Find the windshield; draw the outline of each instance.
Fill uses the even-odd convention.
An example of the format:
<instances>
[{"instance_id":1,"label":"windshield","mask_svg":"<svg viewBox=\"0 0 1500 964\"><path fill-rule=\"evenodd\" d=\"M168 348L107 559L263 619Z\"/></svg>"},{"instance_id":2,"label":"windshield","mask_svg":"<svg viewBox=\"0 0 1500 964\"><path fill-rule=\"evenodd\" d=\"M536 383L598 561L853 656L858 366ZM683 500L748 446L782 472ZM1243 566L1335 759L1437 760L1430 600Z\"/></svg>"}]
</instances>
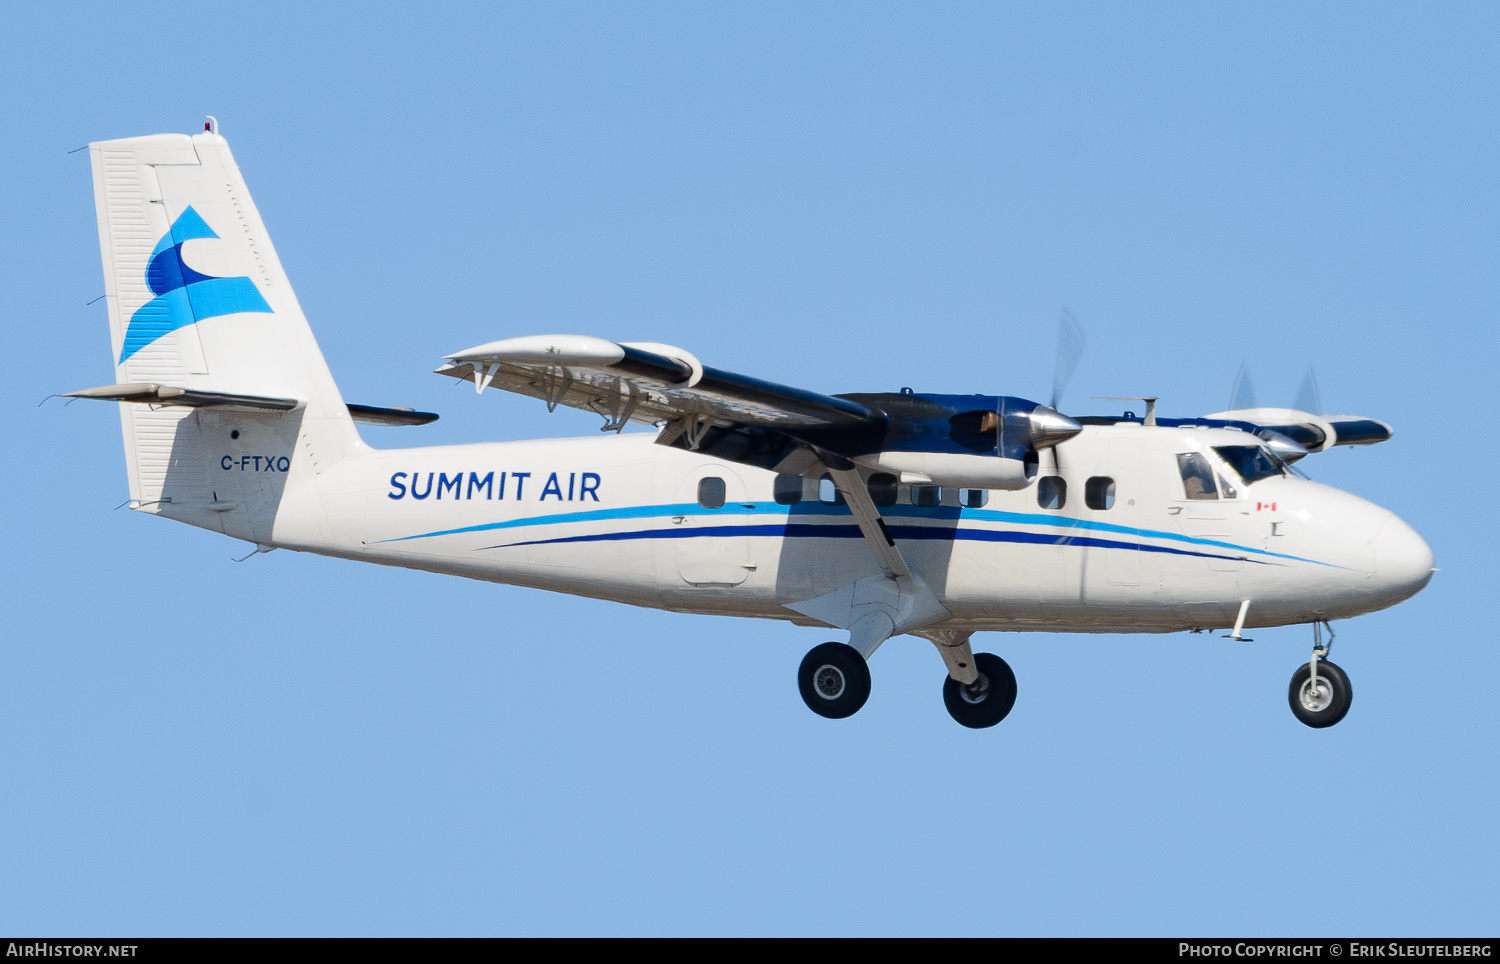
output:
<instances>
[{"instance_id":1,"label":"windshield","mask_svg":"<svg viewBox=\"0 0 1500 964\"><path fill-rule=\"evenodd\" d=\"M1262 446L1215 446L1214 451L1233 468L1246 484L1253 484L1258 481L1269 477L1283 475L1284 471L1280 463Z\"/></svg>"}]
</instances>

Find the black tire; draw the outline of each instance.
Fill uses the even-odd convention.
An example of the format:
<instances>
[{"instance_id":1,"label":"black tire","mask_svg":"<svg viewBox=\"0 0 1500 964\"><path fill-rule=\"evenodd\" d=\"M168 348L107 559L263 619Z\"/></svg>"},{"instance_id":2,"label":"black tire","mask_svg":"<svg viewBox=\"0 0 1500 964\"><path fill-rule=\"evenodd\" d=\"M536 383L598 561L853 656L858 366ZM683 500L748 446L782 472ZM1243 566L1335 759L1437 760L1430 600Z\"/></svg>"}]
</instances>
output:
<instances>
[{"instance_id":1,"label":"black tire","mask_svg":"<svg viewBox=\"0 0 1500 964\"><path fill-rule=\"evenodd\" d=\"M1321 659L1317 664L1318 694L1312 692L1310 667L1304 663L1293 675L1289 689L1289 701L1293 714L1308 727L1321 728L1332 726L1341 721L1347 713L1352 702L1352 686L1346 674L1334 663Z\"/></svg>"},{"instance_id":2,"label":"black tire","mask_svg":"<svg viewBox=\"0 0 1500 964\"><path fill-rule=\"evenodd\" d=\"M803 659L798 672L798 685L803 700L811 710L821 716L832 719L846 718L857 712L867 701L871 688L871 678L867 663L857 650L846 644L830 642L813 648Z\"/></svg>"},{"instance_id":3,"label":"black tire","mask_svg":"<svg viewBox=\"0 0 1500 964\"><path fill-rule=\"evenodd\" d=\"M955 721L966 727L978 729L994 726L1007 717L1013 707L1017 696L1017 685L1014 673L1004 660L994 654L980 653L975 655L975 668L983 679L979 683L984 684L984 693L980 698L974 699L973 691L950 677L945 679L943 689L944 704Z\"/></svg>"}]
</instances>

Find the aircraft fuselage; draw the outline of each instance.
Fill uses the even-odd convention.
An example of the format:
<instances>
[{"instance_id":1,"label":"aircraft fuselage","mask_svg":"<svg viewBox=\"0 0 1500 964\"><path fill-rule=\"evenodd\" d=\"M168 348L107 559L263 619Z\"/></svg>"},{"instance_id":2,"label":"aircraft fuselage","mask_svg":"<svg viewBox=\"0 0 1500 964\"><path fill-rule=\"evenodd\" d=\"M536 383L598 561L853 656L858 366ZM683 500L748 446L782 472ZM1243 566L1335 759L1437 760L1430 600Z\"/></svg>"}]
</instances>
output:
<instances>
[{"instance_id":1,"label":"aircraft fuselage","mask_svg":"<svg viewBox=\"0 0 1500 964\"><path fill-rule=\"evenodd\" d=\"M235 498L236 509L202 516L200 523L230 531L242 513L247 536L263 544L686 612L808 620L785 607L878 573L847 507L825 481L777 482L775 473L655 444L647 433L617 436L375 450L340 460L322 474L285 479L268 535L254 535L255 488L277 473L283 452L241 453L228 441L208 458L215 499ZM1043 630L1077 632L1158 632L1230 626L1247 598L1249 627L1343 618L1391 606L1420 590L1430 578L1432 557L1424 542L1393 513L1342 491L1282 473L1247 484L1215 453L1215 447L1254 444L1241 433L1215 429L1164 428L1125 424L1089 427L1063 449L1061 472L1045 453L1037 480L1021 491L975 491L898 485L879 509L902 553L953 616L943 626L966 630ZM1188 499L1177 456L1202 455L1219 479L1221 497ZM191 505L179 501L161 513L196 522Z\"/></svg>"}]
</instances>

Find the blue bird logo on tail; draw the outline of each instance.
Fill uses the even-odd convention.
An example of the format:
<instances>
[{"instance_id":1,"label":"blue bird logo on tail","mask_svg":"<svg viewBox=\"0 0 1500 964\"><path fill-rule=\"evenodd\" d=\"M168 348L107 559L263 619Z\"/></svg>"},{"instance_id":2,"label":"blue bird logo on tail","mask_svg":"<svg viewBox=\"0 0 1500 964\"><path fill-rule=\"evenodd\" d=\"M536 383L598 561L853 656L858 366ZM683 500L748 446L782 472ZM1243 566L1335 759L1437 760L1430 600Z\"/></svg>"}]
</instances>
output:
<instances>
[{"instance_id":1,"label":"blue bird logo on tail","mask_svg":"<svg viewBox=\"0 0 1500 964\"><path fill-rule=\"evenodd\" d=\"M182 262L181 247L186 241L219 237L190 205L176 220L154 248L145 281L156 296L132 315L125 334L120 363L160 338L178 329L210 318L242 312L272 313L272 309L248 277L211 277L195 271Z\"/></svg>"}]
</instances>

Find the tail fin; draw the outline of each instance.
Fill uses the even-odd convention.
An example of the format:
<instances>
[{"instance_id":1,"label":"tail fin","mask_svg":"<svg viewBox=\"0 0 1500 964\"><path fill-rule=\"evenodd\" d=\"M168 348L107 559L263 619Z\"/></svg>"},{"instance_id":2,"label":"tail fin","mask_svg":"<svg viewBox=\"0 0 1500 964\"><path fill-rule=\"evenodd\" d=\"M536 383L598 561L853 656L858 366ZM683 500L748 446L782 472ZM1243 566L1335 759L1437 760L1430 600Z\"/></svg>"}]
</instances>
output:
<instances>
[{"instance_id":1,"label":"tail fin","mask_svg":"<svg viewBox=\"0 0 1500 964\"><path fill-rule=\"evenodd\" d=\"M132 498L141 508L265 543L286 480L271 480L279 464L293 475L354 453L362 444L224 138L212 130L195 135L160 135L92 143L90 148L116 378L120 385L154 384L193 391L297 400L295 412L255 414L121 403L121 413ZM239 465L240 451L271 461L270 473L222 469L223 464Z\"/></svg>"}]
</instances>

